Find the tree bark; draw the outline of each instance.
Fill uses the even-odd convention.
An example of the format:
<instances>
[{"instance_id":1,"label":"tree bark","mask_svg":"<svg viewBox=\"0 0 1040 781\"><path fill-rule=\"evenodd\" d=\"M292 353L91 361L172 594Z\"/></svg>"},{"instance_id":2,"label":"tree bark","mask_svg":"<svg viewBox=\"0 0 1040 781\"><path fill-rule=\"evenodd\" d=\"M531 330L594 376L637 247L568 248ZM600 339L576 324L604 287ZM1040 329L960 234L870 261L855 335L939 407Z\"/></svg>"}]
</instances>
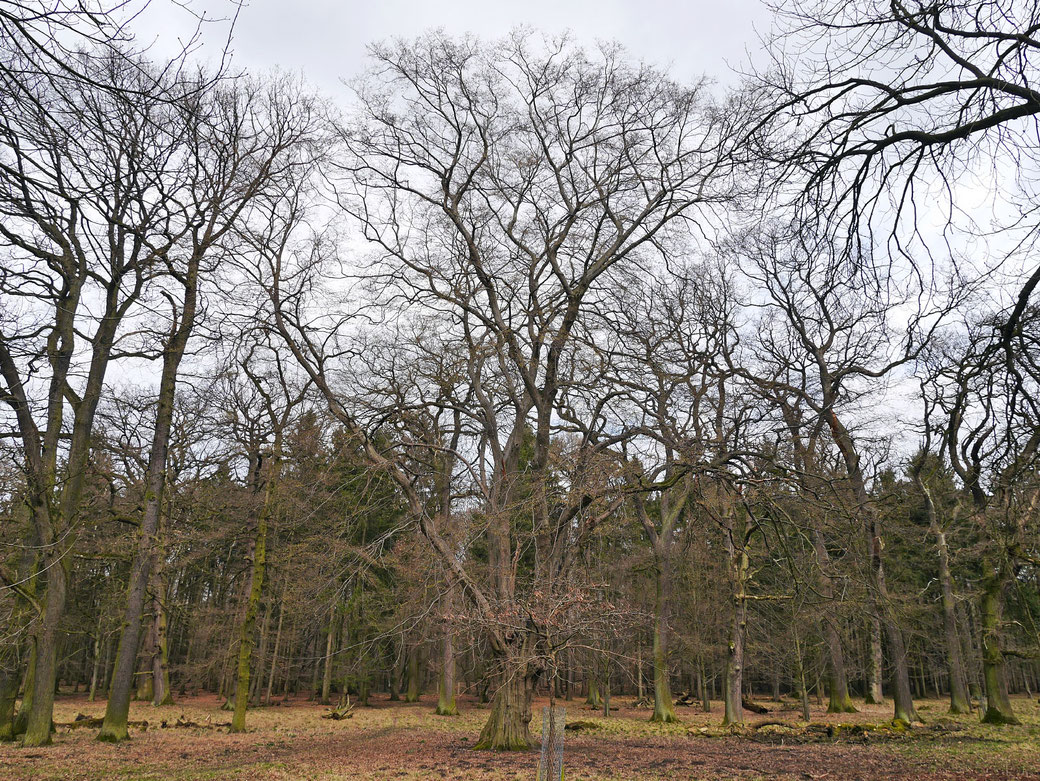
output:
<instances>
[{"instance_id":1,"label":"tree bark","mask_svg":"<svg viewBox=\"0 0 1040 781\"><path fill-rule=\"evenodd\" d=\"M727 527L725 537L731 592L731 616L727 649L723 725L743 725L743 679L744 645L746 626L746 589L750 566L743 529L738 527L734 511L727 512Z\"/></svg>"},{"instance_id":2,"label":"tree bark","mask_svg":"<svg viewBox=\"0 0 1040 781\"><path fill-rule=\"evenodd\" d=\"M515 751L527 750L531 743L529 728L531 717L531 699L533 682L517 670L517 665L504 665L505 672L498 674L498 684L492 699L490 715L481 732L474 748L507 751Z\"/></svg>"},{"instance_id":3,"label":"tree bark","mask_svg":"<svg viewBox=\"0 0 1040 781\"><path fill-rule=\"evenodd\" d=\"M867 652L867 685L865 699L865 704L883 704L883 652L881 623L877 616L872 613L867 620L868 647Z\"/></svg>"},{"instance_id":4,"label":"tree bark","mask_svg":"<svg viewBox=\"0 0 1040 781\"><path fill-rule=\"evenodd\" d=\"M956 602L953 590L953 585L949 562L949 552L945 532L935 527L940 563L939 573L942 591L942 604L945 640L947 655L950 695L950 712L956 714L970 713L971 708L967 690L965 670L961 652L961 645L956 617Z\"/></svg>"},{"instance_id":5,"label":"tree bark","mask_svg":"<svg viewBox=\"0 0 1040 781\"><path fill-rule=\"evenodd\" d=\"M245 614L239 633L239 644L234 712L230 732L241 732L245 730L246 713L248 706L251 655L256 627L256 621L263 590L263 583L266 566L266 542L268 521L279 467L280 447L280 439L276 433L272 468L265 487L263 503L258 514L251 575L251 582Z\"/></svg>"},{"instance_id":6,"label":"tree bark","mask_svg":"<svg viewBox=\"0 0 1040 781\"><path fill-rule=\"evenodd\" d=\"M404 701L408 703L416 703L420 701L421 692L420 669L420 651L418 643L409 646L407 654L406 676L407 680L406 691Z\"/></svg>"},{"instance_id":7,"label":"tree bark","mask_svg":"<svg viewBox=\"0 0 1040 781\"><path fill-rule=\"evenodd\" d=\"M436 715L445 716L454 716L458 714L455 691L455 659L452 633L450 629L445 632L443 640L442 663L438 678L438 703L435 711Z\"/></svg>"},{"instance_id":8,"label":"tree bark","mask_svg":"<svg viewBox=\"0 0 1040 781\"><path fill-rule=\"evenodd\" d=\"M849 693L843 650L834 612L831 608L834 598L832 580L827 570L830 560L820 529L816 528L813 536L815 552L820 569L819 587L821 594L829 603L823 617L824 632L826 639L829 658L828 679L829 702L828 713L852 713L856 712Z\"/></svg>"},{"instance_id":9,"label":"tree bark","mask_svg":"<svg viewBox=\"0 0 1040 781\"><path fill-rule=\"evenodd\" d=\"M984 557L983 564L984 572L980 602L983 678L986 700L986 709L982 717L983 723L996 724L1016 724L1020 723L1014 712L1007 693L1003 655L1000 644L1001 600L1004 583L1003 573Z\"/></svg>"}]
</instances>

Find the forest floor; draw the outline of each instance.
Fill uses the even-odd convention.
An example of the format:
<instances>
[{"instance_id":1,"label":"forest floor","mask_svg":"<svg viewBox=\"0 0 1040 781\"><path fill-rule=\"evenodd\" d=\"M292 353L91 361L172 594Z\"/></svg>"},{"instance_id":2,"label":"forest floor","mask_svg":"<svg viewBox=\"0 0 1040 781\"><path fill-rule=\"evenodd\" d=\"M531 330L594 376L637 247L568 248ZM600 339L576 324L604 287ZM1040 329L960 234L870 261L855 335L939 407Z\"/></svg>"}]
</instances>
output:
<instances>
[{"instance_id":1,"label":"forest floor","mask_svg":"<svg viewBox=\"0 0 1040 781\"><path fill-rule=\"evenodd\" d=\"M458 779L535 779L538 751L503 754L470 750L488 710L460 698L461 716L450 718L434 716L432 699L413 705L387 702L384 695L376 695L372 707L355 709L353 718L335 721L320 718L328 709L306 700L249 711L247 733L227 734L230 716L214 697L184 697L175 705L160 708L134 703L130 719L149 723L131 730L132 740L119 746L96 742L96 728L59 726L52 747L34 749L0 743L0 780L13 781L124 779L285 781L289 779ZM749 716L745 734L732 735L720 728L720 703L707 715L697 707L677 707L681 724L650 725L646 708L630 708L631 696L614 700L619 707L607 720L576 702L564 703L568 723L580 720L594 724L587 730L566 733L565 762L567 780L808 779L1040 779L1040 704L1035 698L1014 700L1022 726L992 727L978 724L976 717L947 717L945 700L919 701L918 707L925 724L907 731L850 728L849 724L882 725L892 716L890 706L862 706L858 714L829 715L814 706L810 731L799 725L800 714L793 703L761 702L772 712ZM59 724L73 722L77 715L103 716L104 704L69 694L57 698L55 719ZM535 702L532 736L540 735L541 702ZM200 726L175 726L179 718Z\"/></svg>"}]
</instances>

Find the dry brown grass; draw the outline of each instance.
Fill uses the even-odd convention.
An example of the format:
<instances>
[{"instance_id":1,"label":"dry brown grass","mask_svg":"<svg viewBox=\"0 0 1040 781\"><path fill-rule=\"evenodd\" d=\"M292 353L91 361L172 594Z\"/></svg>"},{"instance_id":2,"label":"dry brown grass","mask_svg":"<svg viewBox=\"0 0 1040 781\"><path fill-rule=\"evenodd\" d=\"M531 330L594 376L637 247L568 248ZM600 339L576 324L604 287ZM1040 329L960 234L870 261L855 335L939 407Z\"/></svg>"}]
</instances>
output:
<instances>
[{"instance_id":1,"label":"dry brown grass","mask_svg":"<svg viewBox=\"0 0 1040 781\"><path fill-rule=\"evenodd\" d=\"M325 707L302 701L250 711L247 734L231 735L222 728L178 728L171 726L181 716L209 727L231 721L214 697L197 697L161 709L134 703L130 719L149 721L148 729L132 730L133 740L117 746L95 742L96 729L59 729L52 746L41 750L0 745L0 779L7 781L58 779L247 779L251 781L298 779L534 779L537 753L498 754L470 750L487 712L472 702L460 700L461 716L453 718L436 717L431 700L415 705L391 704L378 696L373 708L359 708L351 720L321 720ZM568 719L594 720L600 729L566 736L566 779L841 779L938 778L1040 779L1040 705L1020 698L1015 704L1025 723L1018 727L984 727L970 717L951 721L946 730L912 730L906 735L878 735L793 745L781 735L770 743L739 736L704 735L698 728L719 725L720 708L707 715L694 708L679 708L683 724L663 726L649 724L647 710L623 707L608 719L568 702ZM828 715L814 708L813 721L833 723L880 723L891 717L888 706L866 706L857 714ZM56 704L56 721L71 722L78 713L100 717L105 705L65 695ZM797 722L798 712L767 703L775 712L748 720ZM933 723L945 717L945 702L919 702L922 717ZM540 730L540 702L535 706L534 735ZM631 698L614 700L625 707Z\"/></svg>"}]
</instances>

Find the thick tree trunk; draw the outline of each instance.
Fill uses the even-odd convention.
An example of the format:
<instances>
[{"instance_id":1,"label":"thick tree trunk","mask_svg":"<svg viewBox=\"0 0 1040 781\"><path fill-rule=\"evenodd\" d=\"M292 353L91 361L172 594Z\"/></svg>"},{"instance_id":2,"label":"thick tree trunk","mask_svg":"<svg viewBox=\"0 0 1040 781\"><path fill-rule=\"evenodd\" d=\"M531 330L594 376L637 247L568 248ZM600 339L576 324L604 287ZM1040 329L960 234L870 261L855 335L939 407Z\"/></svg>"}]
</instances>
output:
<instances>
[{"instance_id":1,"label":"thick tree trunk","mask_svg":"<svg viewBox=\"0 0 1040 781\"><path fill-rule=\"evenodd\" d=\"M137 685L136 693L134 699L140 702L152 701L154 692L153 685L153 680L149 662L146 660L143 667L138 673L136 677Z\"/></svg>"},{"instance_id":2,"label":"thick tree trunk","mask_svg":"<svg viewBox=\"0 0 1040 781\"><path fill-rule=\"evenodd\" d=\"M670 688L668 662L668 646L667 607L669 602L670 580L669 552L660 544L657 559L657 571L655 595L653 645L654 693L654 709L649 721L664 723L678 722L674 709Z\"/></svg>"},{"instance_id":3,"label":"thick tree trunk","mask_svg":"<svg viewBox=\"0 0 1040 781\"><path fill-rule=\"evenodd\" d=\"M268 477L263 504L259 513L254 548L250 589L244 618L240 630L234 710L230 732L241 732L245 731L245 724L249 693L251 656L256 628L256 622L263 591L263 583L266 566L266 545L267 527L274 484L277 477L273 474ZM276 442L273 468L277 471L279 447Z\"/></svg>"},{"instance_id":4,"label":"thick tree trunk","mask_svg":"<svg viewBox=\"0 0 1040 781\"><path fill-rule=\"evenodd\" d=\"M506 665L504 673L498 676L497 686L492 699L490 715L481 732L474 748L506 751L527 750L531 743L529 728L531 717L531 705L533 682L516 669L515 665Z\"/></svg>"},{"instance_id":5,"label":"thick tree trunk","mask_svg":"<svg viewBox=\"0 0 1040 781\"><path fill-rule=\"evenodd\" d=\"M843 651L839 634L832 618L824 617L824 623L829 655L828 685L829 697L828 713L855 713L856 709L849 694Z\"/></svg>"},{"instance_id":6,"label":"thick tree trunk","mask_svg":"<svg viewBox=\"0 0 1040 781\"><path fill-rule=\"evenodd\" d=\"M435 711L436 715L445 716L453 716L458 715L455 692L455 659L452 634L450 630L445 632L443 640L443 651L441 667L438 678L438 703Z\"/></svg>"},{"instance_id":7,"label":"thick tree trunk","mask_svg":"<svg viewBox=\"0 0 1040 781\"><path fill-rule=\"evenodd\" d=\"M730 629L729 641L727 645L727 657L724 699L724 714L723 725L742 724L744 720L742 703L743 697L742 693L744 650L744 641L746 625L746 601L738 596L734 601Z\"/></svg>"},{"instance_id":8,"label":"thick tree trunk","mask_svg":"<svg viewBox=\"0 0 1040 781\"><path fill-rule=\"evenodd\" d=\"M406 675L407 683L404 701L408 703L416 703L420 701L421 692L420 669L420 650L418 644L414 644L408 647L407 656Z\"/></svg>"},{"instance_id":9,"label":"thick tree trunk","mask_svg":"<svg viewBox=\"0 0 1040 781\"><path fill-rule=\"evenodd\" d=\"M97 739L115 743L128 738L127 723L131 690L139 647L142 619L155 552L154 548L161 518L161 510L166 484L166 470L179 366L195 323L197 304L197 291L200 256L196 253L191 257L184 280L184 299L179 323L165 347L146 481L145 508L131 571L122 631L104 721Z\"/></svg>"},{"instance_id":10,"label":"thick tree trunk","mask_svg":"<svg viewBox=\"0 0 1040 781\"><path fill-rule=\"evenodd\" d=\"M599 687L598 680L594 672L587 680L587 694L585 704L593 708L600 708L602 703Z\"/></svg>"},{"instance_id":11,"label":"thick tree trunk","mask_svg":"<svg viewBox=\"0 0 1040 781\"><path fill-rule=\"evenodd\" d=\"M31 747L49 745L51 741L53 706L56 686L57 660L57 648L59 641L59 625L65 609L71 559L61 551L50 551L42 558L47 579L43 611L39 621L39 628L36 637L34 673L31 700L22 744Z\"/></svg>"},{"instance_id":12,"label":"thick tree trunk","mask_svg":"<svg viewBox=\"0 0 1040 781\"><path fill-rule=\"evenodd\" d=\"M981 613L981 633L983 678L986 700L986 708L981 720L985 723L996 724L1016 724L1020 722L1015 715L1008 696L1004 674L1004 660L1000 644L1001 601L1003 588L1003 578L999 570L984 560L983 565L985 572L982 582L982 591L980 603Z\"/></svg>"}]
</instances>

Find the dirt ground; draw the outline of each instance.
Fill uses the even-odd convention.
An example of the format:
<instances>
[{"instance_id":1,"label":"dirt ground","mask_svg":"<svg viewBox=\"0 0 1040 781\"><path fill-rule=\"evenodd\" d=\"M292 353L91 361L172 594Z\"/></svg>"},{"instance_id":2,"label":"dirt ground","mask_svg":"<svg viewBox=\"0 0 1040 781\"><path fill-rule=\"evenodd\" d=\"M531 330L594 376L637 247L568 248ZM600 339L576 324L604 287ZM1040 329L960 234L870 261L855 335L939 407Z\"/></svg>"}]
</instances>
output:
<instances>
[{"instance_id":1,"label":"dirt ground","mask_svg":"<svg viewBox=\"0 0 1040 781\"><path fill-rule=\"evenodd\" d=\"M230 735L223 726L231 720L214 697L182 698L176 705L159 708L134 703L130 719L148 721L148 727L131 730L132 741L116 746L95 742L96 729L60 726L51 747L30 749L0 744L0 779L7 781L58 779L247 779L251 781L298 779L535 779L538 751L501 754L470 749L488 712L475 703L460 699L461 716L450 718L434 716L432 701L409 705L388 702L376 695L373 707L356 709L353 719L334 721L319 718L327 709L304 700L250 711L247 734ZM763 702L772 712L749 717L749 725L778 722L734 736L719 730L720 704L706 715L697 708L677 708L683 723L664 726L648 724L648 710L629 707L632 698L615 698L620 707L608 720L575 702L565 703L568 721L585 720L596 725L587 731L566 733L565 766L567 780L626 779L1040 779L1040 704L1034 699L1014 702L1024 724L1014 727L983 727L974 717L948 718L944 701L925 701L918 704L925 725L906 732L849 729L848 724L879 724L892 717L889 706L865 706L856 714L828 715L814 707L812 735L803 734L793 704ZM89 703L81 696L61 696L56 704L56 722L71 723L78 715L103 716L104 702ZM532 734L539 735L542 701L535 704ZM197 727L176 727L178 718L202 725Z\"/></svg>"}]
</instances>

